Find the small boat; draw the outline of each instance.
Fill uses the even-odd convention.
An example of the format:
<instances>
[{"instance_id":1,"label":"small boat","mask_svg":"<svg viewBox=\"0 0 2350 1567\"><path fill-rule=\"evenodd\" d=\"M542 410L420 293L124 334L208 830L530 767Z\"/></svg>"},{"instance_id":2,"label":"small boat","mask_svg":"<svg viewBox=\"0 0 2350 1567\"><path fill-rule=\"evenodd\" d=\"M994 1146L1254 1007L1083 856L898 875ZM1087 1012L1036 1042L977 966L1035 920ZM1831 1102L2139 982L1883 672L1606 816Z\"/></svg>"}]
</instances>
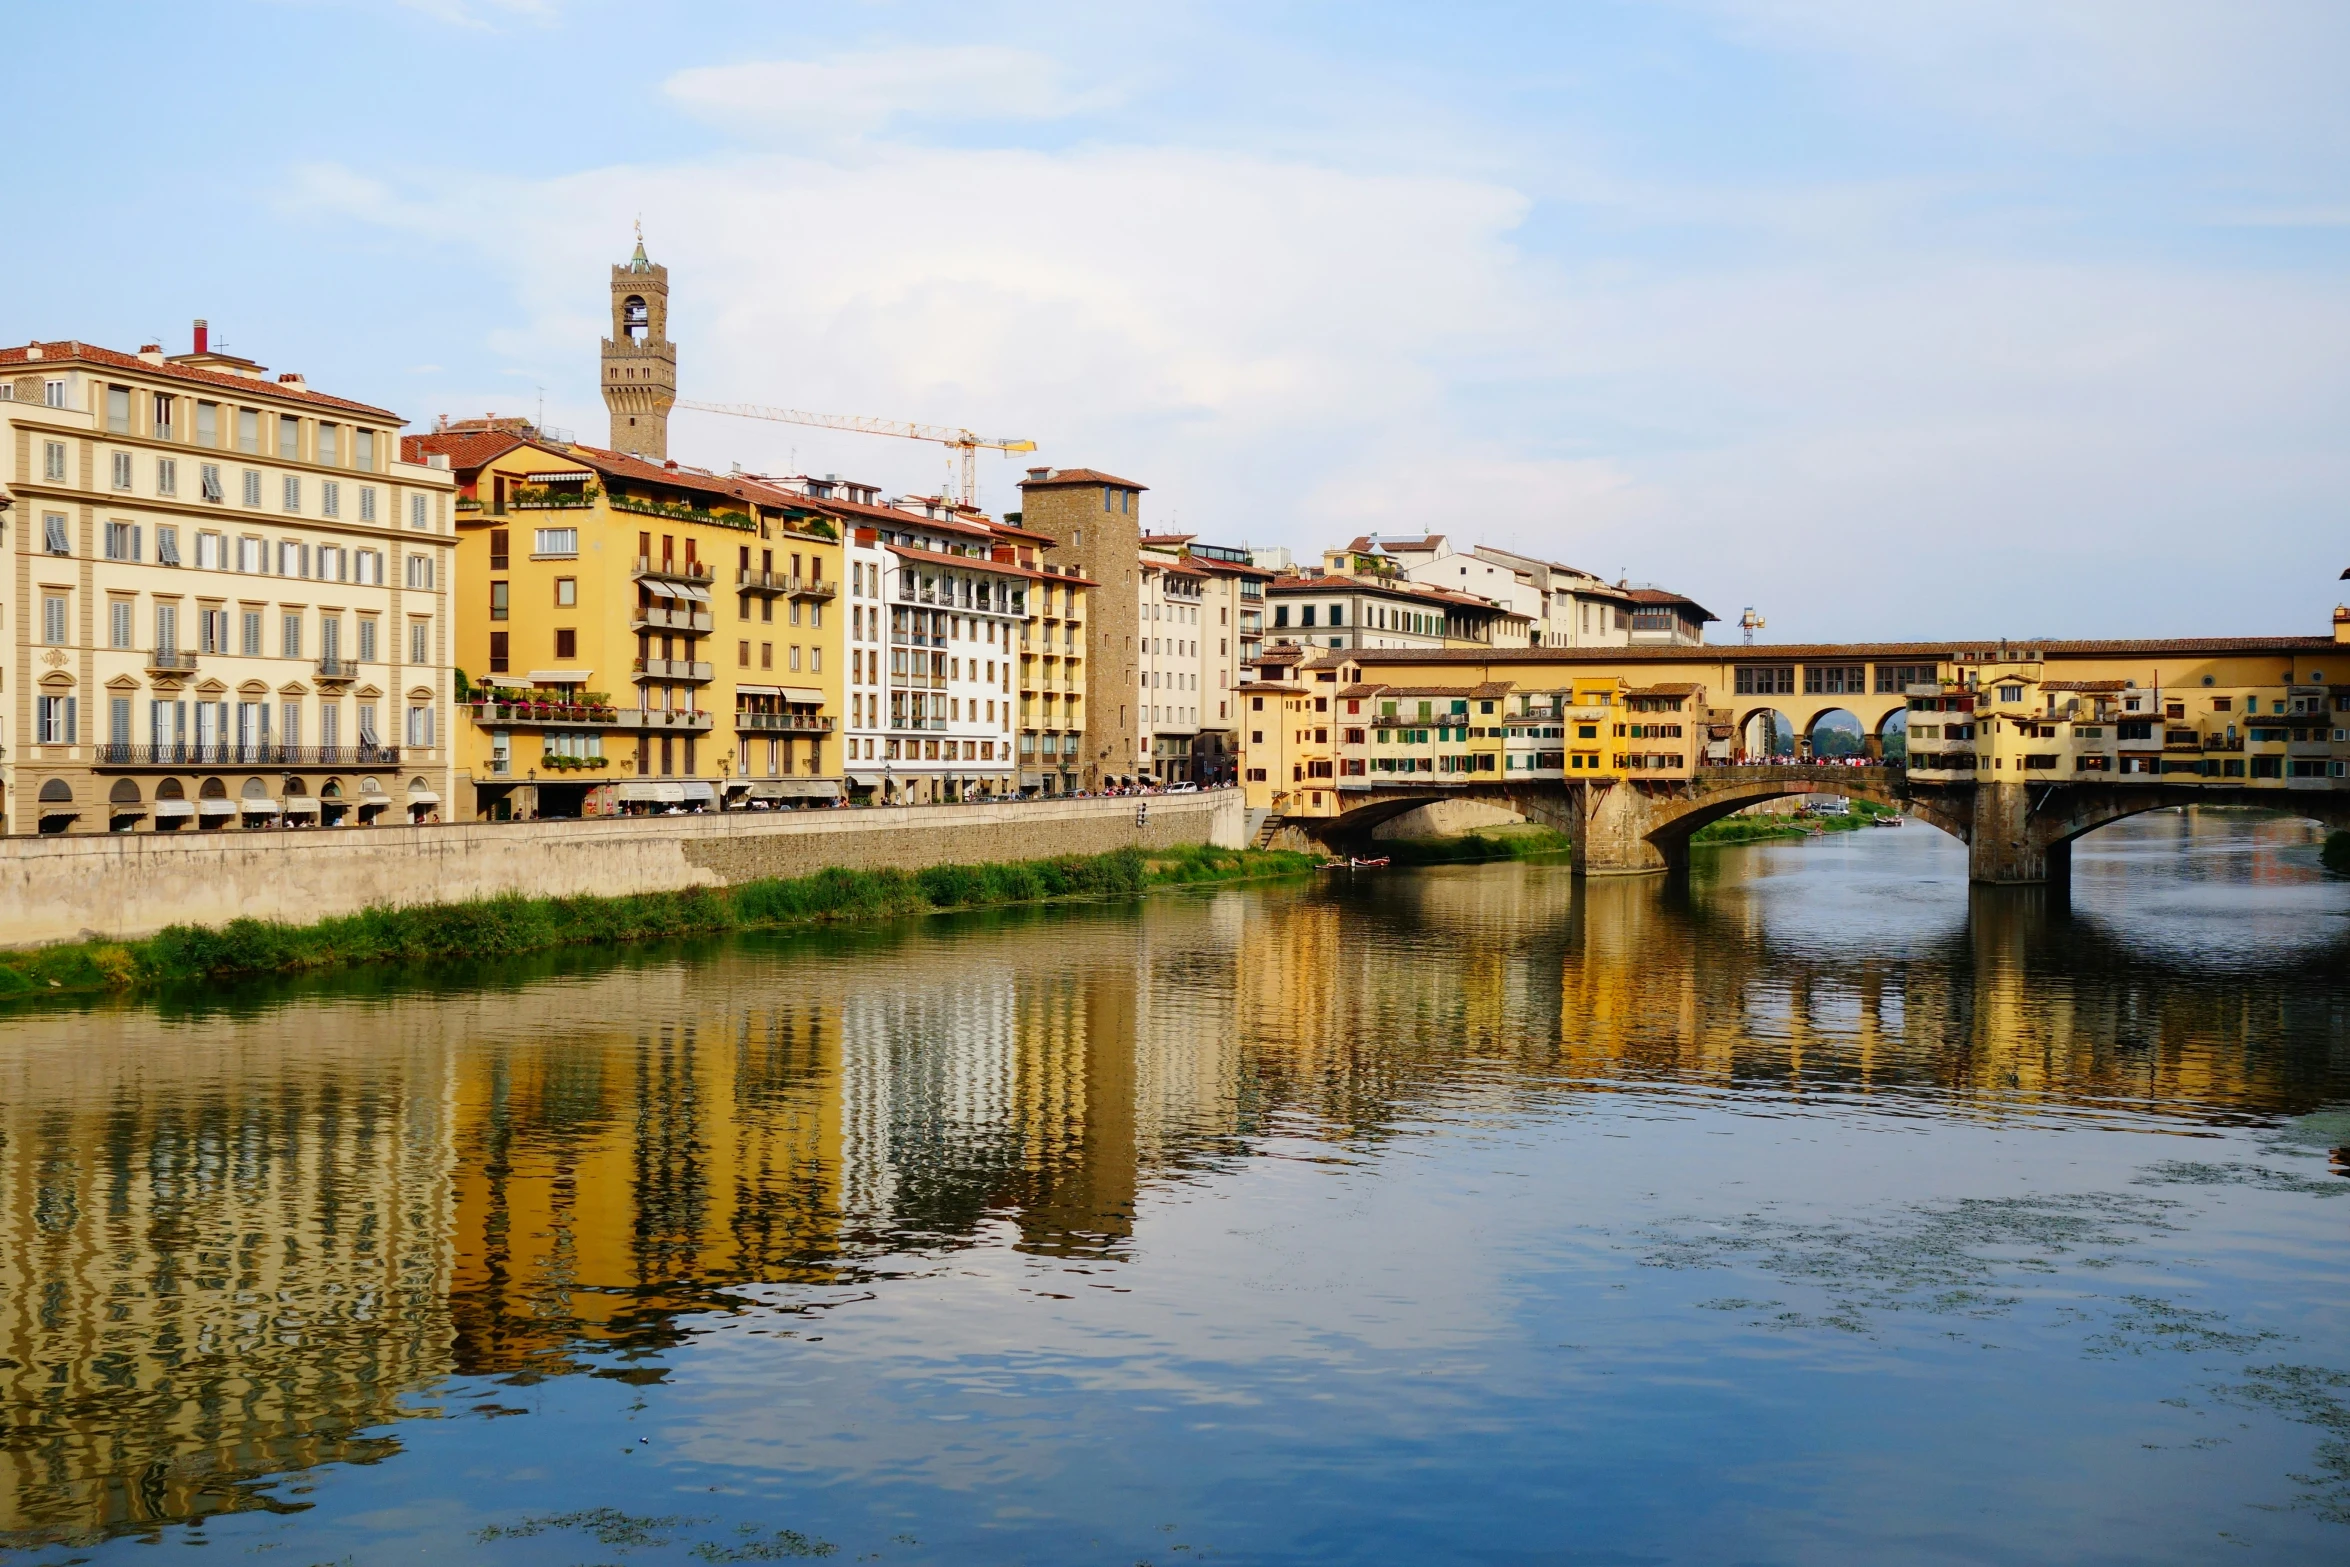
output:
<instances>
[{"instance_id":1,"label":"small boat","mask_svg":"<svg viewBox=\"0 0 2350 1567\"><path fill-rule=\"evenodd\" d=\"M1897 828L1903 826L1903 818L1898 815L1872 817L1871 826L1882 828Z\"/></svg>"},{"instance_id":2,"label":"small boat","mask_svg":"<svg viewBox=\"0 0 2350 1567\"><path fill-rule=\"evenodd\" d=\"M1391 858L1384 856L1367 858L1354 858L1348 861L1350 868L1383 868L1389 866Z\"/></svg>"}]
</instances>

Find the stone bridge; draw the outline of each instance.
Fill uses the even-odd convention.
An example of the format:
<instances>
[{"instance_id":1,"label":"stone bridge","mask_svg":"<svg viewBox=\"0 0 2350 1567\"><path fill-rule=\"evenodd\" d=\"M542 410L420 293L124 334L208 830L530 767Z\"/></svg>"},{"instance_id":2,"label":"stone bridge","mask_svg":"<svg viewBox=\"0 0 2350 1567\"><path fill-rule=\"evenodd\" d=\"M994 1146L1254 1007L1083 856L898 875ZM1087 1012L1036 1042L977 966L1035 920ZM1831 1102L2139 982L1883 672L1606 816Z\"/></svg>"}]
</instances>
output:
<instances>
[{"instance_id":1,"label":"stone bridge","mask_svg":"<svg viewBox=\"0 0 2350 1567\"><path fill-rule=\"evenodd\" d=\"M2029 884L2067 879L2072 841L2101 826L2142 812L2192 804L2248 806L2294 813L2333 827L2350 827L2350 796L2326 787L2290 790L2212 787L2209 783L2115 782L1913 784L1899 767L1817 764L1708 767L1686 780L1605 779L1592 781L1341 786L1339 815L1289 820L1288 824L1332 844L1353 844L1381 822L1440 799L1490 800L1573 839L1573 870L1580 875L1642 874L1686 869L1691 839L1701 828L1761 801L1819 792L1875 801L1948 833L1968 846L1972 880L1997 884Z\"/></svg>"}]
</instances>

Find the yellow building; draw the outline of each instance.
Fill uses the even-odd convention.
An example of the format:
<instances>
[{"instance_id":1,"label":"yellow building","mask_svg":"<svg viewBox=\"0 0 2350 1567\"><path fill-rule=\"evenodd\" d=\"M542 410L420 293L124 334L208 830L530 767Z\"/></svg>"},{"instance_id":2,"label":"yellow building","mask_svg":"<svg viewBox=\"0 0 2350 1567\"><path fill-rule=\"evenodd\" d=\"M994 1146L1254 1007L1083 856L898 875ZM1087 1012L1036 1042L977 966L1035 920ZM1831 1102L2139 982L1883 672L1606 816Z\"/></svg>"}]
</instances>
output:
<instances>
[{"instance_id":1,"label":"yellow building","mask_svg":"<svg viewBox=\"0 0 2350 1567\"><path fill-rule=\"evenodd\" d=\"M0 531L10 569L0 589L0 619L11 629L0 696L0 828L19 833L195 831L404 823L434 819L449 788L452 551L450 475L397 452L398 416L212 349L201 321L190 353L168 356L154 343L131 355L72 340L0 349L0 475L15 503Z\"/></svg>"},{"instance_id":2,"label":"yellow building","mask_svg":"<svg viewBox=\"0 0 2350 1567\"><path fill-rule=\"evenodd\" d=\"M1332 698L1308 687L1255 680L1239 686L1242 781L1247 808L1289 816L1337 814Z\"/></svg>"},{"instance_id":3,"label":"yellow building","mask_svg":"<svg viewBox=\"0 0 2350 1567\"><path fill-rule=\"evenodd\" d=\"M459 618L457 666L472 684L458 750L464 816L505 819L698 809L839 797L843 628L829 608L838 595L841 551L833 525L788 492L747 479L547 439L520 420L452 423L407 443L416 456L446 458L458 479L458 547L466 588Z\"/></svg>"}]
</instances>

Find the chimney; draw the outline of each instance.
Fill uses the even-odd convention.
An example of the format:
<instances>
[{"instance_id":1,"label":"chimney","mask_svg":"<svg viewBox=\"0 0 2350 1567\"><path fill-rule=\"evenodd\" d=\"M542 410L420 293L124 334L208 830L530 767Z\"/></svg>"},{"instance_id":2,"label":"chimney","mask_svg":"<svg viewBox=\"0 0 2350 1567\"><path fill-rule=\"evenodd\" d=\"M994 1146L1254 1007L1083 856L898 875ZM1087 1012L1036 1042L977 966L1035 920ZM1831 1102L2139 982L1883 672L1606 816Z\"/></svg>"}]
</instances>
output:
<instances>
[{"instance_id":1,"label":"chimney","mask_svg":"<svg viewBox=\"0 0 2350 1567\"><path fill-rule=\"evenodd\" d=\"M2338 644L2350 644L2350 606L2336 606L2333 617L2333 629L2334 641Z\"/></svg>"},{"instance_id":2,"label":"chimney","mask_svg":"<svg viewBox=\"0 0 2350 1567\"><path fill-rule=\"evenodd\" d=\"M279 384L289 386L297 390L306 390L306 383L302 375L297 372L284 372L277 377Z\"/></svg>"},{"instance_id":3,"label":"chimney","mask_svg":"<svg viewBox=\"0 0 2350 1567\"><path fill-rule=\"evenodd\" d=\"M193 324L192 352L197 355L209 353L209 342L208 321L203 318L196 318Z\"/></svg>"},{"instance_id":4,"label":"chimney","mask_svg":"<svg viewBox=\"0 0 2350 1567\"><path fill-rule=\"evenodd\" d=\"M165 361L160 343L149 343L141 346L137 356L142 362L152 365L162 365Z\"/></svg>"}]
</instances>

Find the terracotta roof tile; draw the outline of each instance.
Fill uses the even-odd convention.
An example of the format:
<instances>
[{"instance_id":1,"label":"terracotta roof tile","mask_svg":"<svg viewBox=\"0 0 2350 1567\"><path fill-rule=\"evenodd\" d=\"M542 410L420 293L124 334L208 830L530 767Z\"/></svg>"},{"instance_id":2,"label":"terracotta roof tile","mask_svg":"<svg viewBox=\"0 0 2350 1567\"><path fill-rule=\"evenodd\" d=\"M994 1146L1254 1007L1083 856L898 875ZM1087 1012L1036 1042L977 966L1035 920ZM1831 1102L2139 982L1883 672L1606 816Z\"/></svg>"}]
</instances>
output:
<instances>
[{"instance_id":1,"label":"terracotta roof tile","mask_svg":"<svg viewBox=\"0 0 2350 1567\"><path fill-rule=\"evenodd\" d=\"M1096 485L1141 490L1149 488L1136 481L1126 479L1088 468L1051 470L1044 479L1029 478L1021 481L1019 488L1047 488L1067 486Z\"/></svg>"},{"instance_id":2,"label":"terracotta roof tile","mask_svg":"<svg viewBox=\"0 0 2350 1567\"><path fill-rule=\"evenodd\" d=\"M150 363L137 356L70 340L0 349L0 367L47 366L56 363L78 361L133 373L232 390L246 396L271 398L365 416L397 427L405 422L398 415L384 409L264 379L168 362ZM30 359L29 348L40 347L41 359Z\"/></svg>"}]
</instances>

